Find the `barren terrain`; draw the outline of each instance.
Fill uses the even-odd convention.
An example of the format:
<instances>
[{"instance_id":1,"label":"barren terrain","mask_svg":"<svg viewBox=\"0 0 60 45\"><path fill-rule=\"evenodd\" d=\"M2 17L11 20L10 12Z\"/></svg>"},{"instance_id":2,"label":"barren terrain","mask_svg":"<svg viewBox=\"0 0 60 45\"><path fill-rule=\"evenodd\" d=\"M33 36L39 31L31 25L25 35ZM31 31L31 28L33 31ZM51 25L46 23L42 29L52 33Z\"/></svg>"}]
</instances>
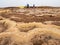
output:
<instances>
[{"instance_id":1,"label":"barren terrain","mask_svg":"<svg viewBox=\"0 0 60 45\"><path fill-rule=\"evenodd\" d=\"M11 8L1 8L0 11L0 45L60 45L60 8L56 7L47 7L33 8L27 8L21 9L17 7L18 8L14 7L15 8L9 7Z\"/></svg>"}]
</instances>

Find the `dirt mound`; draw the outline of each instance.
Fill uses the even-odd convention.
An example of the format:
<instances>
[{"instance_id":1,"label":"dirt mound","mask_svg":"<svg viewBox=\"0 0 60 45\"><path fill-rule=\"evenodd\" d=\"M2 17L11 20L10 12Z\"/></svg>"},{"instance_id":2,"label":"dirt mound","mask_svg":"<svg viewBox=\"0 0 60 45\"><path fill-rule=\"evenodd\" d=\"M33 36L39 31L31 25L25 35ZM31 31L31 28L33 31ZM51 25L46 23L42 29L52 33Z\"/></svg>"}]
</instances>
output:
<instances>
[{"instance_id":1,"label":"dirt mound","mask_svg":"<svg viewBox=\"0 0 60 45\"><path fill-rule=\"evenodd\" d=\"M46 25L42 23L33 22L31 23L18 23L20 22L17 23L8 19L4 19L6 20L0 20L0 29L1 27L0 32L1 30L0 37L0 45L59 45L60 43L60 27L55 25ZM6 29L6 27L7 27L7 28ZM3 32L2 33L2 31L3 31Z\"/></svg>"}]
</instances>

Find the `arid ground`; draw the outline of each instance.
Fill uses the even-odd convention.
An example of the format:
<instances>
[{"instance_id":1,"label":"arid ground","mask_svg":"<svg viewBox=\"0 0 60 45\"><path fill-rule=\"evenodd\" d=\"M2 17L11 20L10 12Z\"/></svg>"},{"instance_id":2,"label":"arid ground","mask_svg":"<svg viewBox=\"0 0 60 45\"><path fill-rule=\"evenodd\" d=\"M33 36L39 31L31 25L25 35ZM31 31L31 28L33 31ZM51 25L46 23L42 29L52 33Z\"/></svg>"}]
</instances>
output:
<instances>
[{"instance_id":1,"label":"arid ground","mask_svg":"<svg viewBox=\"0 0 60 45\"><path fill-rule=\"evenodd\" d=\"M9 7L5 8L0 8L0 45L60 45L60 7L41 7L37 8L39 7L35 8L23 8L23 9L16 7Z\"/></svg>"}]
</instances>

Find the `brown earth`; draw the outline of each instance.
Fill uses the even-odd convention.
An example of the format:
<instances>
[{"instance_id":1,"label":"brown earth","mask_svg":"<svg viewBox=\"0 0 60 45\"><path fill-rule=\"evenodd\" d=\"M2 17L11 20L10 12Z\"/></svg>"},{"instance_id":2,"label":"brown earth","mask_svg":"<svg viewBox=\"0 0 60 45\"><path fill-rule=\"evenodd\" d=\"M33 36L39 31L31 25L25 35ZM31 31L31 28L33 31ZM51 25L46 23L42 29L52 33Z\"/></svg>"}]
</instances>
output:
<instances>
[{"instance_id":1,"label":"brown earth","mask_svg":"<svg viewBox=\"0 0 60 45\"><path fill-rule=\"evenodd\" d=\"M53 8L54 7L46 8L47 7L43 8L42 7L40 8L26 8L22 9L18 8L11 8L13 9L9 8L4 8L0 9L0 45L60 45L60 14L59 16L60 12L60 8L55 8L57 7Z\"/></svg>"}]
</instances>

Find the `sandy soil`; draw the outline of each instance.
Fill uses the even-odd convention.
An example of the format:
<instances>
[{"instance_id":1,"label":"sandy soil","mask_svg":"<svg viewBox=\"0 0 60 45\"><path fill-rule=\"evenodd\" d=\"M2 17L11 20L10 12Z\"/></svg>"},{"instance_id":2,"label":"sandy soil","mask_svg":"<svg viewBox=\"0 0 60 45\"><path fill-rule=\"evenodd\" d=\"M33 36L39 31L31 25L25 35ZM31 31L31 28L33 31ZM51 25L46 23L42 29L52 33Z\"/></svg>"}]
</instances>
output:
<instances>
[{"instance_id":1,"label":"sandy soil","mask_svg":"<svg viewBox=\"0 0 60 45\"><path fill-rule=\"evenodd\" d=\"M0 10L0 45L60 45L60 18L59 14L60 12L60 8L52 8L54 9L50 8L41 8L43 9L39 8L34 9L30 8L31 9L26 8L28 9L15 9L17 10L13 9L15 10L5 9ZM15 11L18 10L17 12Z\"/></svg>"}]
</instances>

